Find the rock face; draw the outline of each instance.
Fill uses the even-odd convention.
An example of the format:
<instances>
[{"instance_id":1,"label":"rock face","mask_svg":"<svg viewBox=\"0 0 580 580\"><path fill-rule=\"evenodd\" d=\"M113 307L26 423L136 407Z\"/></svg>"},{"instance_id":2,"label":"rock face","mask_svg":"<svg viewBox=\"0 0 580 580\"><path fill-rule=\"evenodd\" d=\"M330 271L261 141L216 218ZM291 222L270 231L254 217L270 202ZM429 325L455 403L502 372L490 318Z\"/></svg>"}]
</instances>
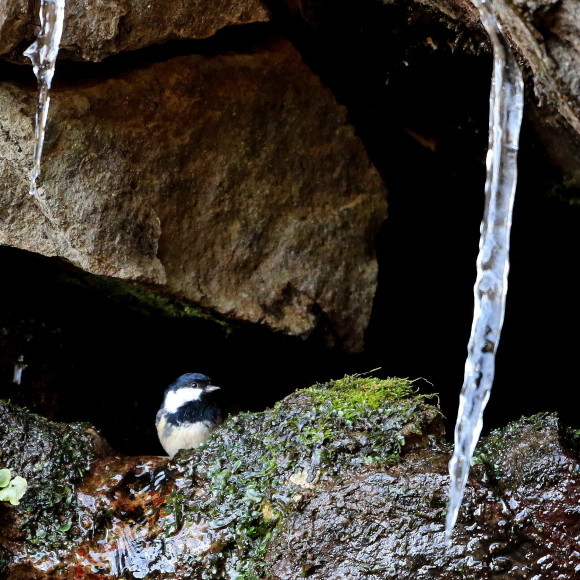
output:
<instances>
[{"instance_id":1,"label":"rock face","mask_svg":"<svg viewBox=\"0 0 580 580\"><path fill-rule=\"evenodd\" d=\"M353 350L360 348L372 305L377 271L373 242L386 211L385 188L346 119L346 113L303 63L289 42L277 40L249 54L214 56L189 55L123 71L106 80L70 79L53 92L41 180L42 190L35 199L27 194L27 170L30 164L34 90L16 82L6 84L0 96L0 123L7 128L0 143L2 166L0 242L47 255L61 256L90 272L158 285L161 289L231 317L265 324L293 335L306 335L318 326L328 329L328 337Z\"/></svg>"},{"instance_id":2,"label":"rock face","mask_svg":"<svg viewBox=\"0 0 580 580\"><path fill-rule=\"evenodd\" d=\"M521 61L527 89L525 113L530 116L551 160L565 171L567 182L580 187L580 169L578 163L580 152L580 85L578 71L580 67L580 4L575 0L519 0L515 2L508 0L494 0L493 9L512 48ZM492 51L479 19L479 15L471 0L414 0L406 4L409 28L408 37L409 47L420 41L436 52L444 44L450 44L455 52ZM285 0L296 16L305 21L317 34L326 27L332 27L340 10L327 0ZM448 38L434 41L432 19L440 21L450 30ZM427 32L421 40L413 32L413 25L423 19L426 23ZM398 5L391 0L385 0L383 4Z\"/></svg>"},{"instance_id":3,"label":"rock face","mask_svg":"<svg viewBox=\"0 0 580 580\"><path fill-rule=\"evenodd\" d=\"M483 440L475 459L481 463L474 469L450 548L445 547L443 529L448 486L447 464L450 455L442 450L422 450L409 453L400 464L383 472L372 470L356 473L317 493L288 518L269 550L270 571L279 579L297 578L302 574L314 579L343 578L397 579L402 577L459 579L520 578L574 578L580 566L580 555L576 550L576 538L580 528L577 512L580 490L578 454L562 434L556 416L546 415L523 419ZM311 535L305 530L317 530Z\"/></svg>"},{"instance_id":4,"label":"rock face","mask_svg":"<svg viewBox=\"0 0 580 580\"><path fill-rule=\"evenodd\" d=\"M233 3L220 1L214 2L203 0L173 2L170 7L162 0L152 0L145 3L138 0L105 0L93 1L83 0L79 2L71 2L66 5L64 29L61 45L62 56L79 60L99 61L106 57L122 51L133 50L175 39L197 39L211 36L221 29L229 26L267 21L269 17L269 11L260 0L244 0ZM32 42L37 31L38 11L36 3L25 3L20 0L0 0L0 55L7 54L17 60L22 60L21 54L24 47Z\"/></svg>"},{"instance_id":5,"label":"rock face","mask_svg":"<svg viewBox=\"0 0 580 580\"><path fill-rule=\"evenodd\" d=\"M254 27L244 27L246 49L230 55L227 43L179 46L181 51L201 50L204 54L167 58L151 51L136 57L131 69L127 58L103 63L101 68L65 65L64 60L91 61L175 39L202 39L235 25L269 21L270 13L261 1L172 3L119 0L83 2L69 5L50 113L39 197L30 200L25 192L31 160L35 89L8 66L0 92L0 243L47 255L63 257L87 271L147 284L156 291L197 303L229 318L263 324L291 335L309 336L317 328L328 340L354 352L361 349L376 288L375 240L386 213L385 189L341 107L287 40L253 41ZM560 182L571 189L580 183L580 89L576 72L580 62L578 20L580 8L575 0L527 0L515 3L499 0L493 5L512 45L524 64L529 90L527 107L549 155L563 170ZM389 3L410 22L423 21L422 38L392 30L400 45L420 43L432 50L451 45L458 52L475 53L489 49L475 10L469 0L419 0L411 3ZM0 54L7 61L23 62L19 55L35 34L36 7L13 0L0 0ZM323 0L286 0L288 14L277 4L280 23L292 12L312 27L311 34L332 60L336 47L322 45L320 29L343 25L354 8ZM344 39L339 30L334 40L355 48L376 42L377 31L369 27ZM384 86L391 72L380 70L381 57L373 53L365 77L380 79L368 86ZM371 153L388 169L389 160L372 150L379 135L361 127ZM433 40L429 26L435 19L442 38ZM308 33L296 44L308 53ZM368 108L377 106L378 88Z\"/></svg>"},{"instance_id":6,"label":"rock face","mask_svg":"<svg viewBox=\"0 0 580 580\"><path fill-rule=\"evenodd\" d=\"M64 577L135 578L201 578L265 577L291 580L299 577L394 579L403 577L459 579L538 578L574 578L580 563L577 544L580 522L577 513L580 490L579 433L563 429L553 414L525 418L485 438L480 448L450 549L444 544L444 525L448 483L449 446L442 442L442 417L415 392L409 381L350 378L299 391L264 413L237 415L215 432L205 448L168 458L126 458L99 453L86 474L86 458L96 455L81 428L70 426L71 437L51 450L52 470L36 475L34 445L22 445L23 436L17 429L0 430L0 448L12 451L1 456L3 465L26 474L31 487L18 506L0 505L0 547L6 578L55 579ZM0 409L7 426L25 420L29 441L38 441L46 430L51 435L68 427L24 416L23 412L6 407ZM44 501L43 476L49 474L47 487L57 490L66 501L55 503L50 521L50 502ZM39 524L46 521L57 522L47 535L33 534ZM70 458L70 443L80 438L81 450ZM30 520L31 505L44 508Z\"/></svg>"}]
</instances>

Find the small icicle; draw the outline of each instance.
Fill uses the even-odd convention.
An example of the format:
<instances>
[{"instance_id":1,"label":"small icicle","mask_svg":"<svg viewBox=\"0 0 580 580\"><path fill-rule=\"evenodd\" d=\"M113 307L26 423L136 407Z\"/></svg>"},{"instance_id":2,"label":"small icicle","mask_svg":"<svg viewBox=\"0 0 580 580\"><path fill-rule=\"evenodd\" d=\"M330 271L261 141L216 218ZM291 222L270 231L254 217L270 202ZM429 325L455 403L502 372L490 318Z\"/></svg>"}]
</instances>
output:
<instances>
[{"instance_id":1,"label":"small icicle","mask_svg":"<svg viewBox=\"0 0 580 580\"><path fill-rule=\"evenodd\" d=\"M14 365L13 379L13 383L19 385L21 384L23 370L28 366L24 362L24 358L21 354L17 359Z\"/></svg>"},{"instance_id":2,"label":"small icicle","mask_svg":"<svg viewBox=\"0 0 580 580\"><path fill-rule=\"evenodd\" d=\"M32 196L36 193L36 180L40 173L40 166L47 118L50 99L48 95L52 81L63 28L65 0L41 0L40 9L40 31L36 41L24 52L24 56L28 57L33 65L34 72L38 80L38 98L36 116L34 151L34 163L32 171L29 191Z\"/></svg>"},{"instance_id":3,"label":"small icicle","mask_svg":"<svg viewBox=\"0 0 580 580\"><path fill-rule=\"evenodd\" d=\"M523 106L523 81L518 65L504 37L489 0L471 0L480 13L481 20L491 40L494 55L489 118L489 147L487 157L486 197L477 264L477 275L474 291L475 299L473 320L455 434L455 450L449 465L450 477L450 498L446 522L446 541L451 545L451 536L462 501L474 450L481 432L483 412L489 398L495 372L495 356L503 323L509 265L509 240L517 175L517 154Z\"/></svg>"},{"instance_id":4,"label":"small icicle","mask_svg":"<svg viewBox=\"0 0 580 580\"><path fill-rule=\"evenodd\" d=\"M24 367L20 366L16 364L14 367L13 379L13 383L19 385L21 384L22 374Z\"/></svg>"}]
</instances>

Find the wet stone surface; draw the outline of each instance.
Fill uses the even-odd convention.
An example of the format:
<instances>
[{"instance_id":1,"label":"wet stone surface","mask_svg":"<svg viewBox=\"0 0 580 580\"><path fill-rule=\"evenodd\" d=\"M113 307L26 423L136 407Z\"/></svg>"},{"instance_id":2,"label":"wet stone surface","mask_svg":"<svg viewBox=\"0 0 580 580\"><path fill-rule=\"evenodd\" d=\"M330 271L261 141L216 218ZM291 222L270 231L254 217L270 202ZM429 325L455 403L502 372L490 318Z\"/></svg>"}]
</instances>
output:
<instances>
[{"instance_id":1,"label":"wet stone surface","mask_svg":"<svg viewBox=\"0 0 580 580\"><path fill-rule=\"evenodd\" d=\"M53 518L71 520L55 537L40 540L21 526L38 493L26 494L19 506L0 506L3 525L0 541L4 577L11 579L106 578L377 578L572 578L580 561L576 548L580 535L577 433L561 428L555 415L543 415L521 420L487 437L479 449L451 548L444 545L444 521L448 487L449 446L443 442L441 416L408 381L348 378L296 392L266 412L231 417L200 450L180 453L172 461L162 457L120 457L109 452L95 452L90 472L62 473L62 483L70 486L70 501L56 505ZM7 429L1 431L2 463L34 480L31 461L18 456L15 444L23 438ZM62 425L36 418L27 429L33 440L39 428L62 429ZM66 426L82 438L82 427ZM6 422L13 409L6 407Z\"/></svg>"},{"instance_id":2,"label":"wet stone surface","mask_svg":"<svg viewBox=\"0 0 580 580\"><path fill-rule=\"evenodd\" d=\"M578 456L562 441L556 417L548 415L522 420L488 437L479 448L478 461L462 507L451 548L445 546L444 521L448 487L447 464L450 455L445 451L423 449L407 454L400 463L385 471L356 473L317 493L288 518L270 549L268 559L271 571L279 578L294 578L304 575L313 578L400 578L404 576L416 578L574 578L580 555L575 547L580 537L580 521L577 508L580 495Z\"/></svg>"},{"instance_id":3,"label":"wet stone surface","mask_svg":"<svg viewBox=\"0 0 580 580\"><path fill-rule=\"evenodd\" d=\"M12 475L25 478L28 486L27 492L18 507L8 506L6 502L0 502L0 572L7 553L25 537L27 546L32 550L38 548L42 551L45 546L66 545L77 506L77 497L74 492L74 487L91 466L94 457L107 453L109 447L87 424L68 424L51 422L17 407L0 400L0 466L11 470Z\"/></svg>"}]
</instances>

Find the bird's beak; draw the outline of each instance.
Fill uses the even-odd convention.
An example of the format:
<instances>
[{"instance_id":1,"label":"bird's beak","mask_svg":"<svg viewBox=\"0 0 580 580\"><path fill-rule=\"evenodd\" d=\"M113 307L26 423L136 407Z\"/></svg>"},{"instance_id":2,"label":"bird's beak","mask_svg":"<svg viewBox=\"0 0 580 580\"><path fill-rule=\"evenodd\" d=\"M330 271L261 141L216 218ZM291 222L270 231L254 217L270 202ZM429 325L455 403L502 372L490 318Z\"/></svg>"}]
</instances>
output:
<instances>
[{"instance_id":1,"label":"bird's beak","mask_svg":"<svg viewBox=\"0 0 580 580\"><path fill-rule=\"evenodd\" d=\"M209 385L204 388L205 392L209 393L220 389L221 387L213 385Z\"/></svg>"}]
</instances>

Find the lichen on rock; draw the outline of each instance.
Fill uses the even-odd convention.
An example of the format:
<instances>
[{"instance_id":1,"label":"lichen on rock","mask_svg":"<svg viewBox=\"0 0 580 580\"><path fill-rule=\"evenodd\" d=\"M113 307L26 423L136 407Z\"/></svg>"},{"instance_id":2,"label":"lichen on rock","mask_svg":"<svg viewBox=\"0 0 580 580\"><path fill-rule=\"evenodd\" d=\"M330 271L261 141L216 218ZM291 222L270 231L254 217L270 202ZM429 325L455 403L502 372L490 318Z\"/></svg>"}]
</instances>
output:
<instances>
[{"instance_id":1,"label":"lichen on rock","mask_svg":"<svg viewBox=\"0 0 580 580\"><path fill-rule=\"evenodd\" d=\"M69 424L52 422L8 403L0 401L0 464L25 479L28 485L27 493L14 513L16 527L26 535L29 549L45 549L47 545L56 546L69 539L66 533L70 528L77 509L73 488L80 481L91 466L100 439L86 424Z\"/></svg>"}]
</instances>

